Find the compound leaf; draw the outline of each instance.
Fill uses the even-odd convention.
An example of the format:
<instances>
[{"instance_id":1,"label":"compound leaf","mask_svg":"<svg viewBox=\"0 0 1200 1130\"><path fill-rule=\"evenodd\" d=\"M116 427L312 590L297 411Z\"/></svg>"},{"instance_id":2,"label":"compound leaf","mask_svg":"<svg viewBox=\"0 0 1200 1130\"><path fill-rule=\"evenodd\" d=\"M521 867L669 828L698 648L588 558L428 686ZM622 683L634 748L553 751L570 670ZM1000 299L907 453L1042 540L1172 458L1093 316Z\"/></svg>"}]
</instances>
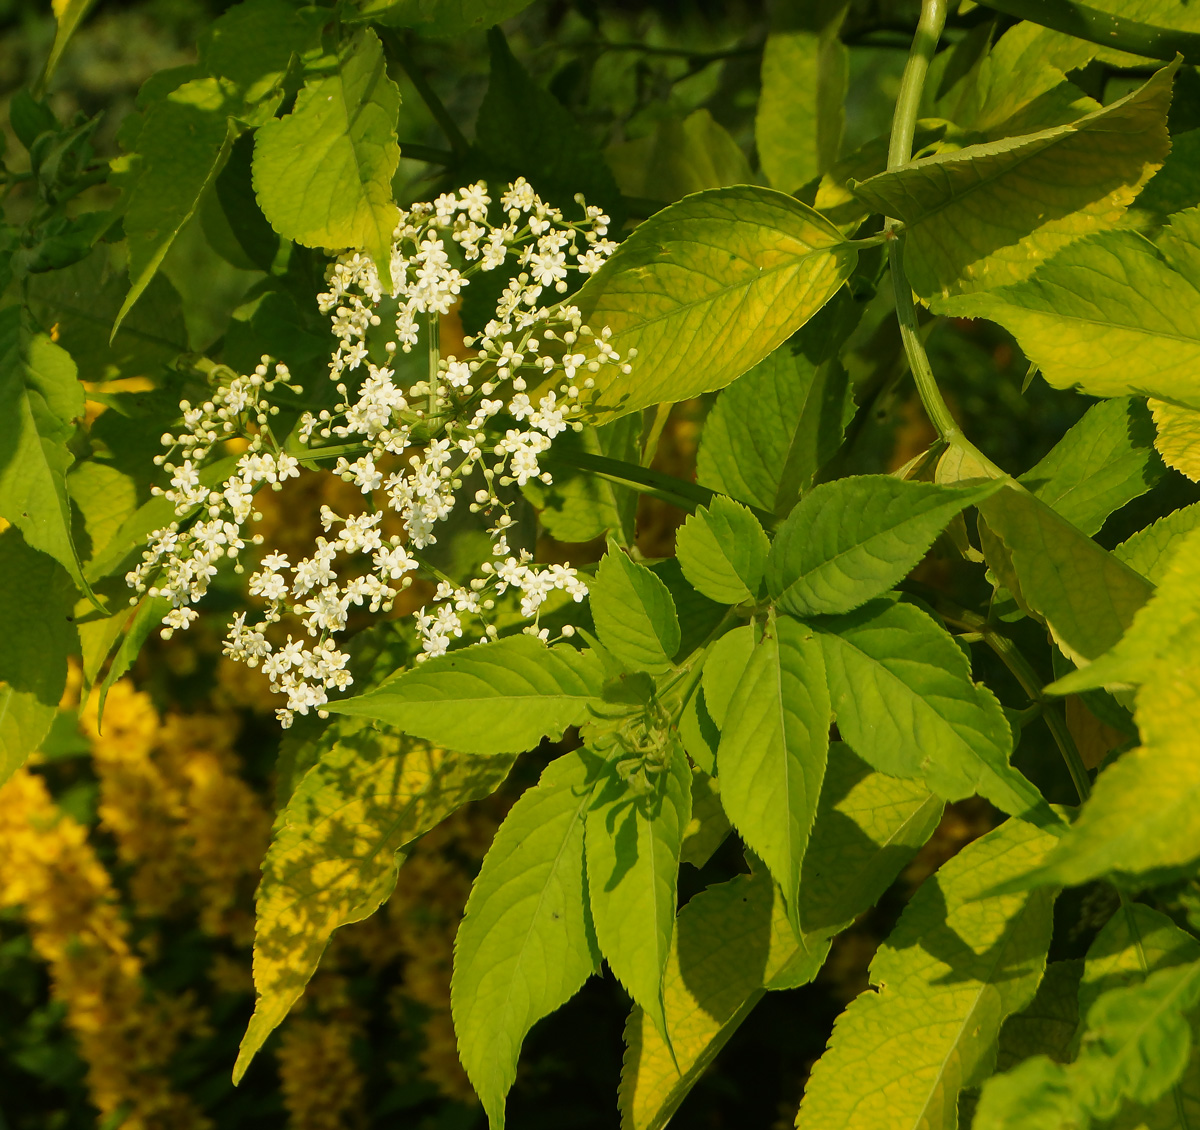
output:
<instances>
[{"instance_id":1,"label":"compound leaf","mask_svg":"<svg viewBox=\"0 0 1200 1130\"><path fill-rule=\"evenodd\" d=\"M473 887L457 937L451 992L453 1016L461 1060L495 1130L504 1128L504 1100L514 1080L521 1042L534 1023L570 999L601 961L588 911L584 874L584 820L593 795L595 763L582 749L557 759L544 771L538 784L519 799L500 827Z\"/></svg>"},{"instance_id":2,"label":"compound leaf","mask_svg":"<svg viewBox=\"0 0 1200 1130\"><path fill-rule=\"evenodd\" d=\"M595 580L590 586L590 605L597 632L605 647L634 670L661 673L671 669L671 660L680 647L680 623L673 599L665 583L647 567L633 561L611 540L608 551L601 561Z\"/></svg>"},{"instance_id":3,"label":"compound leaf","mask_svg":"<svg viewBox=\"0 0 1200 1130\"><path fill-rule=\"evenodd\" d=\"M270 1033L283 1020L313 974L335 928L370 916L391 895L402 858L399 850L467 802L491 794L507 776L512 757L481 758L452 755L405 737L381 734L364 725L354 731L334 730L337 739L307 773L278 817L258 892L254 957L256 1007L244 1037L233 1075L237 1082Z\"/></svg>"},{"instance_id":4,"label":"compound leaf","mask_svg":"<svg viewBox=\"0 0 1200 1130\"><path fill-rule=\"evenodd\" d=\"M562 645L549 648L529 635L518 635L433 658L358 696L326 704L330 712L374 719L458 752L488 754L520 752L535 747L543 737L560 738L566 729L587 719L589 703L598 699L602 678L601 666L593 654Z\"/></svg>"}]
</instances>

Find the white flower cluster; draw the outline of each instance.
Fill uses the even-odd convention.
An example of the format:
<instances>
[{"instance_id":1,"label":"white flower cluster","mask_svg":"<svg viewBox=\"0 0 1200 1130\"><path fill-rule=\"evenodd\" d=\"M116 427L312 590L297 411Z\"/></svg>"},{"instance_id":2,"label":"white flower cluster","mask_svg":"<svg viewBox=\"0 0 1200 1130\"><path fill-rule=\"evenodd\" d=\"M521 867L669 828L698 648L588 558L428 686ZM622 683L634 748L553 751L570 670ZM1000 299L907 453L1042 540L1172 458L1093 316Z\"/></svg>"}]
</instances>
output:
<instances>
[{"instance_id":1,"label":"white flower cluster","mask_svg":"<svg viewBox=\"0 0 1200 1130\"><path fill-rule=\"evenodd\" d=\"M358 251L333 264L318 307L330 316L337 344L329 369L340 399L333 409L302 416L291 451L271 434L269 394L291 374L265 357L253 376L232 378L197 409L184 402L184 429L162 440L172 450L158 460L173 475L165 496L175 504L177 521L153 534L141 564L127 576L133 588L171 600L163 635L189 625L221 558L239 556L255 490L299 474L300 461L337 460L333 472L358 486L368 502L364 514L342 516L322 507L323 530L311 555L293 564L284 553L267 553L250 579L249 591L267 606L256 624L235 616L224 653L265 671L289 702L278 713L284 727L351 683L346 656L333 641L346 627L351 605L386 612L422 565L440 579L433 600L414 615L424 656L442 654L473 617L484 640L495 637L496 597L515 589L530 632L547 638L537 619L544 601L557 589L579 602L588 594L584 581L568 565L537 566L528 552L510 550L512 485L553 481L539 461L559 433L579 428L580 396L605 364L631 370L611 344L608 327L590 328L573 305L540 305L546 288L563 294L569 272L592 274L616 248L607 235L608 216L583 202L583 220L571 222L537 196L522 177L500 197L501 222L491 222L492 200L482 182L401 213L390 256L391 286L385 288L374 260ZM470 478L471 512L487 515L493 555L467 585L455 585L425 563L420 552L436 542L436 527L450 515ZM518 268L499 298L495 315L462 358L440 355L439 324L476 273L496 271L514 257ZM238 436L250 440L232 475L212 487L204 485L200 465L220 440ZM397 375L397 352L409 353L424 336L430 356L425 376L405 384ZM280 638L284 616L295 617L312 643ZM383 536L385 510L398 515L402 533Z\"/></svg>"}]
</instances>

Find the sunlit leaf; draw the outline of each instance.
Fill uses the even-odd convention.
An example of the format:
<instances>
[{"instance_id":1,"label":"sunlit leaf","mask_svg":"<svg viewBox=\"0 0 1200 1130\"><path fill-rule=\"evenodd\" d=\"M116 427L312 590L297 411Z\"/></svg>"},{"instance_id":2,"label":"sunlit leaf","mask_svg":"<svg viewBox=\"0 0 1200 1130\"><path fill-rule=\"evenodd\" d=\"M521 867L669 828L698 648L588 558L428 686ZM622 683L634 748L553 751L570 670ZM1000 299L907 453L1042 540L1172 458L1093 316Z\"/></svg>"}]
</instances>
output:
<instances>
[{"instance_id":1,"label":"sunlit leaf","mask_svg":"<svg viewBox=\"0 0 1200 1130\"><path fill-rule=\"evenodd\" d=\"M697 193L659 212L636 228L601 270L572 299L592 328L611 327L613 347L624 356L635 347L638 353L629 376L611 364L596 375L597 396L590 406L598 418L630 412L665 401L676 401L725 386L766 356L826 304L853 270L858 255L844 243L841 233L815 211L781 193L749 185Z\"/></svg>"},{"instance_id":2,"label":"sunlit leaf","mask_svg":"<svg viewBox=\"0 0 1200 1130\"><path fill-rule=\"evenodd\" d=\"M608 551L602 560L594 581L590 586L590 605L597 632L603 645L632 669L659 673L670 669L672 659L680 647L680 622L673 599L664 582L647 567L634 562L611 540Z\"/></svg>"},{"instance_id":3,"label":"sunlit leaf","mask_svg":"<svg viewBox=\"0 0 1200 1130\"><path fill-rule=\"evenodd\" d=\"M1200 502L1179 509L1151 524L1113 549L1112 554L1153 583L1159 584L1173 555L1188 534L1200 524Z\"/></svg>"},{"instance_id":4,"label":"sunlit leaf","mask_svg":"<svg viewBox=\"0 0 1200 1130\"><path fill-rule=\"evenodd\" d=\"M1071 123L1015 137L974 145L927 157L857 184L855 192L875 210L906 222L904 263L914 290L923 297L934 298L987 289L1028 278L1038 264L1078 237L1112 227L1142 186L1162 163L1170 147L1165 122L1176 64L1170 64L1134 92Z\"/></svg>"},{"instance_id":5,"label":"sunlit leaf","mask_svg":"<svg viewBox=\"0 0 1200 1130\"><path fill-rule=\"evenodd\" d=\"M730 699L717 757L722 804L747 845L764 861L795 916L802 864L812 828L825 770L832 715L821 647L810 628L788 617L770 618Z\"/></svg>"},{"instance_id":6,"label":"sunlit leaf","mask_svg":"<svg viewBox=\"0 0 1200 1130\"><path fill-rule=\"evenodd\" d=\"M507 774L513 759L466 757L447 753L403 737L384 735L364 726L351 733L343 733L305 776L277 820L258 891L254 967L257 1002L233 1072L237 1082L267 1037L284 1018L312 976L335 928L370 916L393 891L402 847L469 801L491 794Z\"/></svg>"},{"instance_id":7,"label":"sunlit leaf","mask_svg":"<svg viewBox=\"0 0 1200 1130\"><path fill-rule=\"evenodd\" d=\"M616 762L610 761L599 778L585 822L585 848L589 905L599 948L611 970L637 1004L654 1019L661 1031L664 1027L660 987L671 944L678 901L677 880L682 840L691 816L691 773L682 749L676 745L663 752L667 762L652 781L653 792L639 796L619 775Z\"/></svg>"},{"instance_id":8,"label":"sunlit leaf","mask_svg":"<svg viewBox=\"0 0 1200 1130\"><path fill-rule=\"evenodd\" d=\"M598 699L602 678L600 664L590 652L580 652L564 644L549 648L530 636L520 635L433 658L361 695L326 704L331 712L379 720L409 734L464 753L514 753L535 747L543 737L560 738L567 728L586 720L588 704Z\"/></svg>"},{"instance_id":9,"label":"sunlit leaf","mask_svg":"<svg viewBox=\"0 0 1200 1130\"><path fill-rule=\"evenodd\" d=\"M956 1126L959 1090L979 1083L991 1070L1002 1021L1031 1001L1042 975L1052 927L1053 895L1049 892L981 898L984 891L1039 860L1055 840L1022 821L1009 821L962 851L921 886L870 965L873 991L862 993L836 1021L828 1049L813 1068L797 1118L797 1127L888 1128L892 1130L953 1130Z\"/></svg>"},{"instance_id":10,"label":"sunlit leaf","mask_svg":"<svg viewBox=\"0 0 1200 1130\"><path fill-rule=\"evenodd\" d=\"M395 134L399 100L399 90L387 74L381 44L373 31L365 30L356 35L340 55L336 72L310 80L300 92L291 114L267 122L258 131L253 161L254 186L264 214L278 233L305 246L328 248L363 248L372 256L386 285L389 278L391 239L400 214L392 197L391 180L398 166L400 153Z\"/></svg>"},{"instance_id":11,"label":"sunlit leaf","mask_svg":"<svg viewBox=\"0 0 1200 1130\"><path fill-rule=\"evenodd\" d=\"M685 830L680 852L680 861L689 863L698 868L703 868L726 839L732 830L720 801L719 782L701 769L693 767L691 790L691 817Z\"/></svg>"},{"instance_id":12,"label":"sunlit leaf","mask_svg":"<svg viewBox=\"0 0 1200 1130\"><path fill-rule=\"evenodd\" d=\"M1157 434L1154 440L1154 446L1167 464L1193 481L1200 481L1200 409L1187 407L1156 400L1151 400L1150 405Z\"/></svg>"},{"instance_id":13,"label":"sunlit leaf","mask_svg":"<svg viewBox=\"0 0 1200 1130\"><path fill-rule=\"evenodd\" d=\"M685 576L696 589L713 600L727 604L735 604L757 597L769 549L769 541L757 519L743 506L723 496L716 496L708 508L701 507L687 519L676 535L676 553Z\"/></svg>"},{"instance_id":14,"label":"sunlit leaf","mask_svg":"<svg viewBox=\"0 0 1200 1130\"><path fill-rule=\"evenodd\" d=\"M580 750L557 759L543 773L539 784L521 796L499 829L474 885L456 941L452 993L453 1016L461 1060L495 1130L504 1127L504 1100L514 1080L521 1043L532 1025L570 999L599 964L600 958L588 912L584 878L584 818L592 798L595 767Z\"/></svg>"}]
</instances>

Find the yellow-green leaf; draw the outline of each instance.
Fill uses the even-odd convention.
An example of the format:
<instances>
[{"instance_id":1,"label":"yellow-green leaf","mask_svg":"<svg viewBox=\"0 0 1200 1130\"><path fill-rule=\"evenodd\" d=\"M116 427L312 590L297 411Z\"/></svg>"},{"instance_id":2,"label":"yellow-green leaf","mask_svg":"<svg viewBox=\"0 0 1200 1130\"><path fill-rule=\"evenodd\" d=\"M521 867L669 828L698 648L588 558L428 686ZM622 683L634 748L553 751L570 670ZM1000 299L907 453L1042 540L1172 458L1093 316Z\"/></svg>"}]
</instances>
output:
<instances>
[{"instance_id":1,"label":"yellow-green leaf","mask_svg":"<svg viewBox=\"0 0 1200 1130\"><path fill-rule=\"evenodd\" d=\"M273 841L264 861L258 895L253 968L257 1000L233 1073L237 1082L270 1033L283 1019L313 974L335 928L370 916L392 892L402 857L400 849L467 802L492 793L513 764L510 757L482 758L450 754L409 738L382 734L362 724L332 731L336 739L306 775L276 821Z\"/></svg>"},{"instance_id":2,"label":"yellow-green leaf","mask_svg":"<svg viewBox=\"0 0 1200 1130\"><path fill-rule=\"evenodd\" d=\"M1167 465L1177 470L1193 481L1200 481L1200 410L1158 400L1150 400L1150 406L1157 431L1155 446Z\"/></svg>"},{"instance_id":3,"label":"yellow-green leaf","mask_svg":"<svg viewBox=\"0 0 1200 1130\"><path fill-rule=\"evenodd\" d=\"M1167 65L1135 92L1071 123L927 157L857 184L854 191L874 209L906 222L905 265L914 290L925 299L988 289L1027 278L1041 262L1078 237L1111 227L1165 158L1170 146L1165 123L1176 64Z\"/></svg>"},{"instance_id":4,"label":"yellow-green leaf","mask_svg":"<svg viewBox=\"0 0 1200 1130\"><path fill-rule=\"evenodd\" d=\"M624 356L637 349L631 374L624 375L617 366L605 366L598 374L592 412L598 418L620 415L666 401L677 401L725 386L766 356L824 305L848 277L858 259L854 248L844 243L841 233L815 211L783 193L751 185L700 192L664 209L639 226L572 300L594 330L608 325L613 331L612 345Z\"/></svg>"},{"instance_id":5,"label":"yellow-green leaf","mask_svg":"<svg viewBox=\"0 0 1200 1130\"><path fill-rule=\"evenodd\" d=\"M388 77L381 43L370 29L358 33L343 51L334 74L310 80L301 91L291 114L267 122L258 132L253 161L253 182L264 214L278 233L307 247L364 249L372 256L386 286L390 281L390 243L400 213L392 197L391 180L398 166L400 153L395 130L400 98L396 84Z\"/></svg>"},{"instance_id":6,"label":"yellow-green leaf","mask_svg":"<svg viewBox=\"0 0 1200 1130\"><path fill-rule=\"evenodd\" d=\"M800 1130L879 1130L955 1130L959 1091L979 1082L991 1071L1002 1021L1031 1001L1042 976L1052 928L1053 895L1047 891L980 898L988 889L1040 860L1055 840L1027 823L1011 820L966 848L922 885L870 965L873 991L862 993L837 1020L827 1051L814 1067L795 1123Z\"/></svg>"}]
</instances>

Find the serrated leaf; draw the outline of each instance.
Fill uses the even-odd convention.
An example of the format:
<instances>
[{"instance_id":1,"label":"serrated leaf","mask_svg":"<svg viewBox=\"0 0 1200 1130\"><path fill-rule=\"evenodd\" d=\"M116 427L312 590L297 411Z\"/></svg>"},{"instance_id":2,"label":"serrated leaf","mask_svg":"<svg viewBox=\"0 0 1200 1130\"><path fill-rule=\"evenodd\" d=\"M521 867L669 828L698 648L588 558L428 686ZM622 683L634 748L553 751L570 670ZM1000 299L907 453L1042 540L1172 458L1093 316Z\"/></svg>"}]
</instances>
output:
<instances>
[{"instance_id":1,"label":"serrated leaf","mask_svg":"<svg viewBox=\"0 0 1200 1130\"><path fill-rule=\"evenodd\" d=\"M1200 481L1200 410L1157 400L1150 400L1150 407L1156 432L1154 445L1166 464L1193 481Z\"/></svg>"},{"instance_id":2,"label":"serrated leaf","mask_svg":"<svg viewBox=\"0 0 1200 1130\"><path fill-rule=\"evenodd\" d=\"M1200 210L1194 209L1173 216L1155 244L1133 231L1121 230L1095 234L1059 251L1025 281L987 293L956 298L938 306L945 314L987 318L1008 328L1051 385L1061 388L1075 387L1097 396L1146 395L1200 407L1200 381L1196 377L1200 338L1196 327L1200 301Z\"/></svg>"},{"instance_id":3,"label":"serrated leaf","mask_svg":"<svg viewBox=\"0 0 1200 1130\"><path fill-rule=\"evenodd\" d=\"M35 751L50 727L67 682L68 656L78 649L78 636L70 621L76 596L67 574L56 561L30 547L15 528L0 531L0 637L4 642L0 652L0 785Z\"/></svg>"},{"instance_id":4,"label":"serrated leaf","mask_svg":"<svg viewBox=\"0 0 1200 1130\"><path fill-rule=\"evenodd\" d=\"M837 36L848 5L842 0L808 5L809 10L796 13L798 26L770 32L764 46L761 70L761 90L755 121L755 142L762 168L772 186L791 192L824 173L838 158L844 126L849 53Z\"/></svg>"},{"instance_id":5,"label":"serrated leaf","mask_svg":"<svg viewBox=\"0 0 1200 1130\"><path fill-rule=\"evenodd\" d=\"M876 901L935 829L943 805L921 788L874 772L844 746L833 746L822 790L816 825L804 863L800 906L807 933L798 937L789 921L782 895L763 870L705 890L680 911L673 948L662 988L673 1053L639 1010L634 1010L626 1027L626 1050L619 1101L625 1130L660 1130L766 989L792 988L809 982L823 963L831 937Z\"/></svg>"},{"instance_id":6,"label":"serrated leaf","mask_svg":"<svg viewBox=\"0 0 1200 1130\"><path fill-rule=\"evenodd\" d=\"M60 563L84 593L91 592L83 576L71 532L72 519L65 476L74 459L67 444L74 432L74 422L84 412L84 394L70 356L46 336L30 332L21 307L11 305L0 312L0 516L19 529L30 547L45 553Z\"/></svg>"},{"instance_id":7,"label":"serrated leaf","mask_svg":"<svg viewBox=\"0 0 1200 1130\"><path fill-rule=\"evenodd\" d=\"M1032 881L1074 884L1111 872L1132 875L1192 862L1200 853L1200 767L1195 756L1195 728L1200 722L1200 668L1194 642L1200 618L1200 533L1194 532L1182 542L1153 597L1138 613L1125 637L1114 651L1098 662L1053 684L1056 693L1071 693L1099 682L1137 682L1135 717L1143 746L1126 754L1101 773L1089 799L1059 847Z\"/></svg>"},{"instance_id":8,"label":"serrated leaf","mask_svg":"<svg viewBox=\"0 0 1200 1130\"><path fill-rule=\"evenodd\" d=\"M648 568L633 561L610 539L608 551L602 559L594 581L589 586L590 607L600 641L615 656L633 669L658 674L671 669L671 661L680 646L680 623L672 597L665 583Z\"/></svg>"},{"instance_id":9,"label":"serrated leaf","mask_svg":"<svg viewBox=\"0 0 1200 1130\"><path fill-rule=\"evenodd\" d=\"M1135 534L1113 549L1112 554L1155 585L1160 583L1173 556L1185 537L1200 524L1200 502L1174 511Z\"/></svg>"},{"instance_id":10,"label":"serrated leaf","mask_svg":"<svg viewBox=\"0 0 1200 1130\"><path fill-rule=\"evenodd\" d=\"M782 899L767 874L761 871L706 888L681 909L663 983L663 1002L671 1039L670 1048L641 1009L634 1008L625 1027L626 1046L618 1101L624 1130L661 1130L723 1046L765 992L773 977L787 968L797 983L806 983L816 975L830 946L826 938L811 944L799 941L787 919Z\"/></svg>"},{"instance_id":11,"label":"serrated leaf","mask_svg":"<svg viewBox=\"0 0 1200 1130\"><path fill-rule=\"evenodd\" d=\"M311 978L335 928L370 916L392 892L402 857L399 850L467 802L491 794L506 777L513 760L508 757L481 759L450 754L404 737L382 734L363 725L353 732L338 731L338 741L324 750L277 818L257 896L254 972L257 1001L233 1070L237 1083L270 1033L282 1021Z\"/></svg>"},{"instance_id":12,"label":"serrated leaf","mask_svg":"<svg viewBox=\"0 0 1200 1130\"><path fill-rule=\"evenodd\" d=\"M598 780L585 821L585 849L589 905L597 942L611 970L633 999L665 1031L661 984L672 940L677 902L677 880L683 836L691 817L691 772L681 748L674 744L665 751L666 763L653 780L654 792L638 796L620 776L615 760L608 762Z\"/></svg>"},{"instance_id":13,"label":"serrated leaf","mask_svg":"<svg viewBox=\"0 0 1200 1130\"><path fill-rule=\"evenodd\" d=\"M731 697L716 759L723 807L744 841L766 863L795 918L802 864L810 836L825 771L832 714L821 649L810 628L787 617L770 618Z\"/></svg>"},{"instance_id":14,"label":"serrated leaf","mask_svg":"<svg viewBox=\"0 0 1200 1130\"><path fill-rule=\"evenodd\" d=\"M238 109L237 99L214 77L189 80L150 105L136 142L140 169L130 191L123 222L128 242L130 287L117 314L111 336L115 337L127 315L152 281L177 236L194 213L204 193L223 165L237 131L228 118Z\"/></svg>"},{"instance_id":15,"label":"serrated leaf","mask_svg":"<svg viewBox=\"0 0 1200 1130\"><path fill-rule=\"evenodd\" d=\"M698 455L697 477L700 482L764 510L784 517L838 448L855 408L846 372L836 355L862 310L846 292L839 292L801 331L721 392L705 423Z\"/></svg>"},{"instance_id":16,"label":"serrated leaf","mask_svg":"<svg viewBox=\"0 0 1200 1130\"><path fill-rule=\"evenodd\" d=\"M942 815L944 803L921 784L875 772L843 742L831 744L816 817L802 869L798 904L800 921L806 936L819 937L838 933L867 908L876 903L910 859L932 835Z\"/></svg>"},{"instance_id":17,"label":"serrated leaf","mask_svg":"<svg viewBox=\"0 0 1200 1130\"><path fill-rule=\"evenodd\" d=\"M948 633L919 608L891 599L880 599L850 614L812 622L824 654L833 708L840 734L858 755L879 771L921 782L944 799L955 800L978 792L1008 813L1052 825L1060 823L1035 787L1008 763L1013 738L1001 707L990 691L971 682L969 661Z\"/></svg>"},{"instance_id":18,"label":"serrated leaf","mask_svg":"<svg viewBox=\"0 0 1200 1130\"><path fill-rule=\"evenodd\" d=\"M1002 541L1001 556L991 553L985 536L984 546L991 568L1000 570L1002 583L1009 587L1023 604L1045 620L1061 650L1075 662L1093 660L1116 644L1152 591L1151 585L1116 557L1108 553L1031 494L1007 488L983 502L980 507L988 528ZM1006 553L1009 561L999 559Z\"/></svg>"},{"instance_id":19,"label":"serrated leaf","mask_svg":"<svg viewBox=\"0 0 1200 1130\"><path fill-rule=\"evenodd\" d=\"M601 961L589 915L584 878L584 818L591 801L597 764L582 750L562 756L547 767L537 786L521 796L501 825L474 884L456 940L452 992L452 1009L460 1056L494 1130L504 1127L504 1100L514 1080L521 1042L534 1023L570 999Z\"/></svg>"},{"instance_id":20,"label":"serrated leaf","mask_svg":"<svg viewBox=\"0 0 1200 1130\"><path fill-rule=\"evenodd\" d=\"M676 553L685 577L701 593L718 603L735 604L758 597L770 543L761 525L749 510L725 496L716 496L708 508L699 507L676 533Z\"/></svg>"},{"instance_id":21,"label":"serrated leaf","mask_svg":"<svg viewBox=\"0 0 1200 1130\"><path fill-rule=\"evenodd\" d=\"M588 407L601 419L724 387L767 355L826 304L852 272L858 256L838 230L816 212L784 194L750 185L700 192L666 208L637 227L602 268L576 294L573 301L589 324L613 329L612 346L625 357L633 347L638 353L629 376L608 365L596 375L597 398Z\"/></svg>"},{"instance_id":22,"label":"serrated leaf","mask_svg":"<svg viewBox=\"0 0 1200 1130\"><path fill-rule=\"evenodd\" d=\"M258 130L253 161L253 183L263 212L278 234L308 247L365 249L374 259L386 289L390 284L390 247L400 212L392 197L391 180L399 164L400 153L395 133L399 102L399 89L388 76L379 39L372 30L361 31L347 44L333 74L309 80L302 89L290 114L267 122Z\"/></svg>"},{"instance_id":23,"label":"serrated leaf","mask_svg":"<svg viewBox=\"0 0 1200 1130\"><path fill-rule=\"evenodd\" d=\"M897 479L887 475L853 476L820 485L803 498L776 533L765 572L769 591L783 609L798 616L848 612L887 591L916 566L953 515L997 492L998 482L965 489Z\"/></svg>"},{"instance_id":24,"label":"serrated leaf","mask_svg":"<svg viewBox=\"0 0 1200 1130\"><path fill-rule=\"evenodd\" d=\"M534 748L543 737L559 739L568 727L582 723L588 716L588 704L598 700L603 678L600 664L593 654L562 645L549 648L530 636L518 635L433 658L361 695L326 704L329 712L378 720L412 735L464 753L514 753Z\"/></svg>"},{"instance_id":25,"label":"serrated leaf","mask_svg":"<svg viewBox=\"0 0 1200 1130\"><path fill-rule=\"evenodd\" d=\"M877 211L905 221L905 267L915 292L924 298L945 298L953 294L985 290L1029 277L1038 264L1080 236L1111 227L1163 161L1169 149L1166 118L1176 64L1172 62L1133 93L1071 123L1020 136L970 146L915 161L855 185L855 193Z\"/></svg>"},{"instance_id":26,"label":"serrated leaf","mask_svg":"<svg viewBox=\"0 0 1200 1130\"><path fill-rule=\"evenodd\" d=\"M1041 858L1055 839L1025 823L1011 820L965 848L920 887L870 965L873 992L862 993L836 1021L828 1050L813 1068L797 1118L797 1127L887 1128L897 1130L955 1130L959 1090L978 1083L991 1071L1002 1021L1031 1001L1042 975L1052 928L1053 895L1049 892L980 898L985 891Z\"/></svg>"},{"instance_id":27,"label":"serrated leaf","mask_svg":"<svg viewBox=\"0 0 1200 1130\"><path fill-rule=\"evenodd\" d=\"M391 26L412 28L423 34L436 37L458 35L468 31L487 28L505 21L529 5L532 0L358 0L356 16L351 10L346 17L376 21Z\"/></svg>"},{"instance_id":28,"label":"serrated leaf","mask_svg":"<svg viewBox=\"0 0 1200 1130\"><path fill-rule=\"evenodd\" d=\"M1154 424L1144 402L1134 398L1117 398L1093 406L1065 435L1047 456L1019 479L1025 487L1086 535L1096 534L1110 514L1149 489L1163 476L1163 468L1154 451Z\"/></svg>"}]
</instances>

